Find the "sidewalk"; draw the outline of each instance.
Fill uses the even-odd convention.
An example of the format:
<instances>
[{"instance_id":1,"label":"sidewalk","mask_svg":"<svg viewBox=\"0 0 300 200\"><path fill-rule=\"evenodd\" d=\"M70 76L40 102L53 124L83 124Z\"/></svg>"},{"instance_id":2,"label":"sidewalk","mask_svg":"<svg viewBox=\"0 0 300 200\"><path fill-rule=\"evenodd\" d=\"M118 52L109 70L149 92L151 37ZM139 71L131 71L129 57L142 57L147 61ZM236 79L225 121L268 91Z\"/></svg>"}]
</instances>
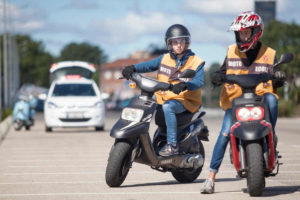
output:
<instances>
[{"instance_id":1,"label":"sidewalk","mask_svg":"<svg viewBox=\"0 0 300 200\"><path fill-rule=\"evenodd\" d=\"M3 140L8 132L9 129L12 123L12 117L11 115L4 119L0 124L0 143Z\"/></svg>"}]
</instances>

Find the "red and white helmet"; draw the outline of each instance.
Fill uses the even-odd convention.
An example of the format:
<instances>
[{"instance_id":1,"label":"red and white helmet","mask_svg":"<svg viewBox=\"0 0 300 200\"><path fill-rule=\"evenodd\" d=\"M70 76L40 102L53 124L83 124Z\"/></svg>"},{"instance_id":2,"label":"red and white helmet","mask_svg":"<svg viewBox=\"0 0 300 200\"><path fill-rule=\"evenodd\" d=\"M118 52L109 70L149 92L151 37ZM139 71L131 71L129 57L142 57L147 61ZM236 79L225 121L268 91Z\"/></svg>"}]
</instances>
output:
<instances>
[{"instance_id":1,"label":"red and white helmet","mask_svg":"<svg viewBox=\"0 0 300 200\"><path fill-rule=\"evenodd\" d=\"M256 44L258 40L262 37L264 27L263 22L261 18L257 13L250 11L246 12L244 12L237 16L236 18L231 25L229 29L229 31L233 31L235 32L236 40L238 47L241 52L245 52L249 50L254 44ZM252 28L252 34L248 41L244 42L240 40L238 32L248 28Z\"/></svg>"}]
</instances>

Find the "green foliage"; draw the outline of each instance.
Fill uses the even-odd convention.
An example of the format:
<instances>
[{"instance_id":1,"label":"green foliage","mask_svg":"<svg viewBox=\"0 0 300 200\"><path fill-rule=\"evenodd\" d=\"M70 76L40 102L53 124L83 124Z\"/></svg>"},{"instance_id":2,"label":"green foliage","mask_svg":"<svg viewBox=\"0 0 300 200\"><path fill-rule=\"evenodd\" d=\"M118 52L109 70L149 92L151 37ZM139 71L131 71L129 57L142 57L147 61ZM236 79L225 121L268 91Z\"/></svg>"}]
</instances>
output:
<instances>
[{"instance_id":1,"label":"green foliage","mask_svg":"<svg viewBox=\"0 0 300 200\"><path fill-rule=\"evenodd\" d=\"M84 61L95 64L97 70L93 75L93 79L97 84L99 81L99 77L98 73L99 69L100 66L107 61L107 57L104 53L102 49L97 46L94 46L88 43L78 43L80 44L75 43L71 43L67 45L61 50L60 57L56 60L60 61L75 60Z\"/></svg>"},{"instance_id":2,"label":"green foliage","mask_svg":"<svg viewBox=\"0 0 300 200\"><path fill-rule=\"evenodd\" d=\"M102 49L97 46L94 46L90 44L86 43L78 43L80 44L75 43L71 43L67 45L61 50L61 51L60 55L58 59L60 61L73 60L77 60L84 61L95 64L96 65L100 65L107 61L107 56L105 56Z\"/></svg>"},{"instance_id":3,"label":"green foliage","mask_svg":"<svg viewBox=\"0 0 300 200\"><path fill-rule=\"evenodd\" d=\"M278 116L281 117L290 117L294 115L296 110L295 111L296 106L294 102L290 100L288 101L287 101L280 99L278 103Z\"/></svg>"},{"instance_id":4,"label":"green foliage","mask_svg":"<svg viewBox=\"0 0 300 200\"><path fill-rule=\"evenodd\" d=\"M3 120L10 115L12 115L12 111L13 112L11 108L6 108L8 109L4 109L2 112L2 118L1 119Z\"/></svg>"},{"instance_id":5,"label":"green foliage","mask_svg":"<svg viewBox=\"0 0 300 200\"><path fill-rule=\"evenodd\" d=\"M291 63L280 66L280 70L285 71L289 88L289 96L291 100L297 100L292 103L299 104L300 100L298 97L298 93L294 90L298 90L295 84L295 79L298 75L299 77L300 69L300 26L294 23L289 24L277 21L273 21L265 28L264 33L262 40L263 43L273 48L277 51L277 59L279 59L280 55L286 52L293 53L295 59Z\"/></svg>"},{"instance_id":6,"label":"green foliage","mask_svg":"<svg viewBox=\"0 0 300 200\"><path fill-rule=\"evenodd\" d=\"M21 85L25 83L33 83L37 85L44 86L48 86L49 82L49 69L52 63L53 63L53 59L52 55L45 51L43 43L40 41L36 41L32 40L30 36L26 35L17 35L16 38L18 46L19 51L20 71L20 77Z\"/></svg>"},{"instance_id":7,"label":"green foliage","mask_svg":"<svg viewBox=\"0 0 300 200\"><path fill-rule=\"evenodd\" d=\"M220 69L220 64L216 63L213 63L209 68L208 70L204 72L205 80L203 88L204 88L203 103L205 106L210 107L219 107L219 99L221 88L222 87L214 87L211 82L210 75L211 73L216 71Z\"/></svg>"}]
</instances>

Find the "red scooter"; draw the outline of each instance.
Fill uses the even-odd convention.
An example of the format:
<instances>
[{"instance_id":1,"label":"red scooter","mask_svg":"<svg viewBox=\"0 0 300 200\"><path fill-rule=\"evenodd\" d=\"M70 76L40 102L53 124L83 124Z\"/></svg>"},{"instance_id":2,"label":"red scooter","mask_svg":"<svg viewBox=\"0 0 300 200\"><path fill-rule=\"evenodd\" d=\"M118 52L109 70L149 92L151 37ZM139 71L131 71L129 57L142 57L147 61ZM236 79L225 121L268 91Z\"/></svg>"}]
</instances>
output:
<instances>
[{"instance_id":1,"label":"red scooter","mask_svg":"<svg viewBox=\"0 0 300 200\"><path fill-rule=\"evenodd\" d=\"M232 124L230 137L231 143L231 151L230 153L233 164L240 178L247 178L247 188L250 196L259 196L263 193L265 186L265 177L274 176L278 174L280 164L275 149L277 140L274 137L273 129L270 120L269 108L264 96L259 96L255 94L255 89L258 84L262 82L266 82L273 79L273 75L263 73L265 74L228 75L226 77L226 83L239 85L242 89L243 94L238 98L234 99L232 103ZM290 62L293 58L293 54L282 54L279 61L274 67L281 64ZM276 167L278 169L274 172Z\"/></svg>"}]
</instances>

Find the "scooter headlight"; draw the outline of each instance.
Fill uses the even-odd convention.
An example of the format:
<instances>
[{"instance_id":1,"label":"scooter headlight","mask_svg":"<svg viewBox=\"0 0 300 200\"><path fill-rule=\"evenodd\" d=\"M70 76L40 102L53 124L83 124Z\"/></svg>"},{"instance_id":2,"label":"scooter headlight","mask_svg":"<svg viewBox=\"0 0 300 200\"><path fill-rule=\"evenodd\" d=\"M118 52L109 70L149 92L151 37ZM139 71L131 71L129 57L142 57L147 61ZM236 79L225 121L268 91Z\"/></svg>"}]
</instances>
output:
<instances>
[{"instance_id":1,"label":"scooter headlight","mask_svg":"<svg viewBox=\"0 0 300 200\"><path fill-rule=\"evenodd\" d=\"M131 121L138 122L142 119L143 113L144 111L140 109L130 108L124 108L122 112L121 118L125 120Z\"/></svg>"},{"instance_id":2,"label":"scooter headlight","mask_svg":"<svg viewBox=\"0 0 300 200\"><path fill-rule=\"evenodd\" d=\"M250 117L250 111L246 108L240 108L242 109L238 109L237 112L237 117L239 121L247 121Z\"/></svg>"},{"instance_id":3,"label":"scooter headlight","mask_svg":"<svg viewBox=\"0 0 300 200\"><path fill-rule=\"evenodd\" d=\"M244 121L261 120L263 118L264 114L264 109L261 107L245 107L237 109L236 114L238 122L239 121Z\"/></svg>"},{"instance_id":4,"label":"scooter headlight","mask_svg":"<svg viewBox=\"0 0 300 200\"><path fill-rule=\"evenodd\" d=\"M253 119L254 120L258 120L262 119L263 115L263 108L259 107L255 107L251 109L251 116Z\"/></svg>"}]
</instances>

